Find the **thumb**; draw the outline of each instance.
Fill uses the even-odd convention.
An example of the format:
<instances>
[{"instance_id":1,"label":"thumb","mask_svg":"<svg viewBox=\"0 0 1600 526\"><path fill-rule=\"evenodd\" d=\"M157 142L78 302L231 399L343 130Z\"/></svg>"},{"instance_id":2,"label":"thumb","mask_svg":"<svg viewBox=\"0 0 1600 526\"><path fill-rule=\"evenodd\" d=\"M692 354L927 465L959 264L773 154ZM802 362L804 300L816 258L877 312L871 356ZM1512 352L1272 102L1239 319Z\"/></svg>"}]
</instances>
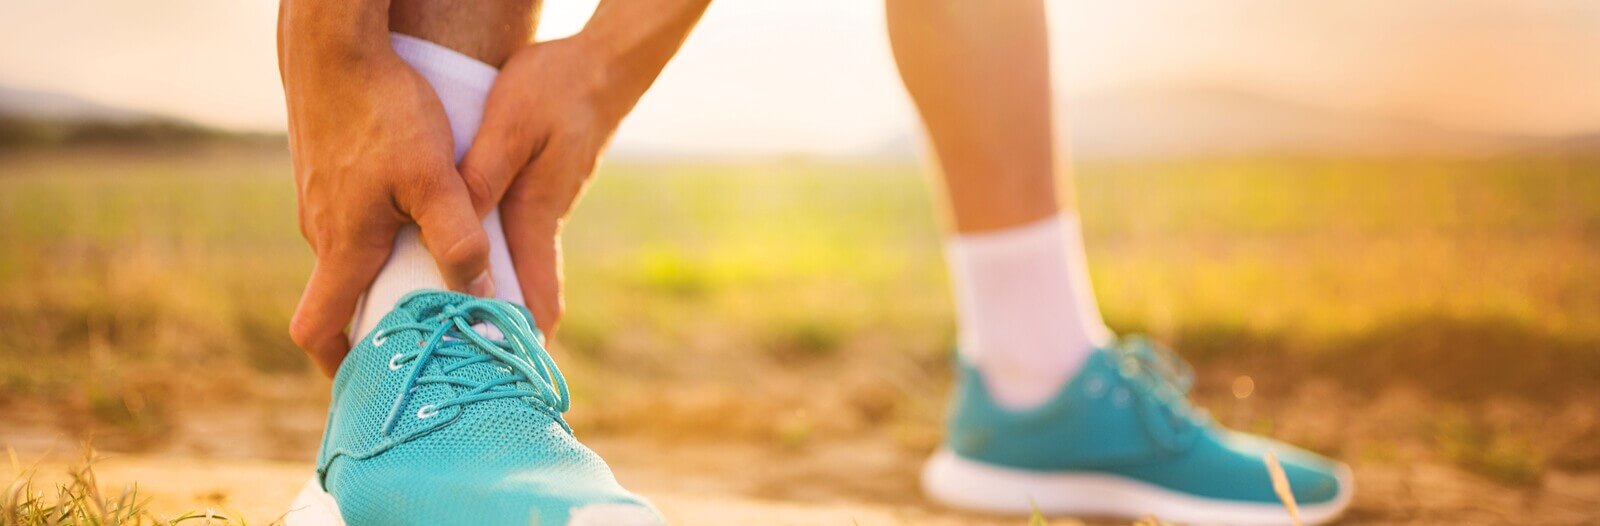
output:
<instances>
[{"instance_id":1,"label":"thumb","mask_svg":"<svg viewBox=\"0 0 1600 526\"><path fill-rule=\"evenodd\" d=\"M439 173L422 179L423 183L410 185L409 190L395 193L400 206L419 226L423 243L433 257L448 288L480 297L492 297L494 293L493 284L488 272L489 242L478 215L474 211L467 187L453 169L446 168Z\"/></svg>"},{"instance_id":2,"label":"thumb","mask_svg":"<svg viewBox=\"0 0 1600 526\"><path fill-rule=\"evenodd\" d=\"M490 94L482 122L474 140L459 164L459 172L469 192L473 209L481 218L498 204L516 176L529 161L536 147L525 112L516 110L516 94L496 89Z\"/></svg>"}]
</instances>

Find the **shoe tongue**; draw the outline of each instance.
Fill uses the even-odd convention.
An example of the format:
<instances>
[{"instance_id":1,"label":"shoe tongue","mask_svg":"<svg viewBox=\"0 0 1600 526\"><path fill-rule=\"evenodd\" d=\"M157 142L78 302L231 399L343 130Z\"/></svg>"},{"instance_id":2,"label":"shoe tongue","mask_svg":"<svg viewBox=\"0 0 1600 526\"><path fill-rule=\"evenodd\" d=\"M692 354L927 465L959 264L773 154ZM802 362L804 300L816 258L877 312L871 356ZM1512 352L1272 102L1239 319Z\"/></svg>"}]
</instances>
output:
<instances>
[{"instance_id":1,"label":"shoe tongue","mask_svg":"<svg viewBox=\"0 0 1600 526\"><path fill-rule=\"evenodd\" d=\"M440 315L445 308L476 299L472 296L456 292L427 289L422 289L406 294L398 303L398 308L406 309L411 311L415 320L430 320ZM479 321L472 324L478 333L492 340L504 340L504 335L498 328L486 322Z\"/></svg>"},{"instance_id":2,"label":"shoe tongue","mask_svg":"<svg viewBox=\"0 0 1600 526\"><path fill-rule=\"evenodd\" d=\"M446 373L445 369L455 366L457 363L468 359L437 354L431 359L425 374L432 375L445 375L469 378L480 381L496 378L507 374L506 370L509 366L497 360L484 361L458 368ZM475 354L487 354L487 352L470 343L453 343L461 348L471 348Z\"/></svg>"},{"instance_id":3,"label":"shoe tongue","mask_svg":"<svg viewBox=\"0 0 1600 526\"><path fill-rule=\"evenodd\" d=\"M472 300L472 296L455 292L432 289L420 289L404 295L398 302L396 308L410 310L416 320L425 320L436 316L446 307Z\"/></svg>"},{"instance_id":4,"label":"shoe tongue","mask_svg":"<svg viewBox=\"0 0 1600 526\"><path fill-rule=\"evenodd\" d=\"M497 360L482 361L459 367L456 365L469 359L436 355L426 368L425 375L448 376L467 380L474 383L486 383L496 381L515 374L510 365ZM495 391L509 389L531 391L534 386L525 379L518 377L515 383L501 385L493 388ZM494 405L510 403L521 404L525 402L512 399L492 399L474 404L486 403ZM455 386L456 394L460 394L470 388ZM478 353L487 353L479 348Z\"/></svg>"}]
</instances>

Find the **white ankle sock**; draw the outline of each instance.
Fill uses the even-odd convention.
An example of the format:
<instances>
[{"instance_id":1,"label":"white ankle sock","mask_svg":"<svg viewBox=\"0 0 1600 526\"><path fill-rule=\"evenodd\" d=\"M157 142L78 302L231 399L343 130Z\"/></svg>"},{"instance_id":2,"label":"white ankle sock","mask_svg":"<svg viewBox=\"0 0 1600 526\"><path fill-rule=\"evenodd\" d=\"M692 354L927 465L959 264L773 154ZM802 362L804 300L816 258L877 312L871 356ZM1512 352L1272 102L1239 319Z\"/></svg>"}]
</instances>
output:
<instances>
[{"instance_id":1,"label":"white ankle sock","mask_svg":"<svg viewBox=\"0 0 1600 526\"><path fill-rule=\"evenodd\" d=\"M455 146L455 159L459 161L473 141L480 124L488 92L498 74L494 67L437 44L405 35L391 34L391 44L398 55L420 73L432 86L441 101L450 124ZM368 334L401 297L410 292L424 288L445 289L445 284L432 257L420 240L419 231L414 225L400 230L389 259L365 295L352 324L351 339L356 340ZM490 243L490 270L498 299L523 304L523 297L507 246L498 210L493 210L483 221Z\"/></svg>"},{"instance_id":2,"label":"white ankle sock","mask_svg":"<svg viewBox=\"0 0 1600 526\"><path fill-rule=\"evenodd\" d=\"M958 349L962 359L980 370L996 403L1019 410L1050 400L1079 369L1086 357L1096 348L1109 344L1114 337L1103 321L1092 292L1078 218L1067 211L1056 217L999 231L953 236L946 245L954 287L959 328Z\"/></svg>"}]
</instances>

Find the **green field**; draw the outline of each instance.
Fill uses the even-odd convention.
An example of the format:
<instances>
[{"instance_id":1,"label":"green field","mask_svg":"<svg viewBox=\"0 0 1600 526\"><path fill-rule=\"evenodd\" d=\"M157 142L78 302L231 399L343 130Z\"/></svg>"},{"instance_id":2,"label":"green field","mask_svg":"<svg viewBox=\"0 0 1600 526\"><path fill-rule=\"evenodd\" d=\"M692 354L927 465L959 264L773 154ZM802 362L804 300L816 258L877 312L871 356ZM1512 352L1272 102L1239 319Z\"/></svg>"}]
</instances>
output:
<instances>
[{"instance_id":1,"label":"green field","mask_svg":"<svg viewBox=\"0 0 1600 526\"><path fill-rule=\"evenodd\" d=\"M1082 164L1075 175L1097 293L1113 329L1152 334L1202 366L1201 399L1223 400L1235 375L1252 375L1265 408L1243 417L1237 404L1213 408L1236 424L1304 440L1313 448L1378 460L1443 459L1508 484L1535 482L1544 470L1600 468L1600 447L1568 445L1571 438L1600 434L1592 420L1538 433L1521 427L1533 416L1497 416L1495 406L1554 408L1539 418L1560 419L1563 406L1592 411L1600 354L1600 163L1553 157L1467 161L1411 160L1240 159ZM794 445L834 436L881 436L912 451L925 450L935 442L953 330L936 208L918 166L777 161L726 165L612 163L604 167L566 234L569 315L555 341L580 399L573 419L581 430L679 437L709 434ZM59 416L26 423L98 430L104 439L131 448L159 446L201 402L243 404L301 400L313 410L326 393L284 329L312 261L298 233L286 156L276 150L214 147L195 152L101 151L32 152L0 158L0 407L48 407ZM1421 397L1418 425L1389 435L1357 430L1327 437L1292 415L1314 399L1307 385L1340 393L1341 415L1359 419L1361 407L1396 389Z\"/></svg>"},{"instance_id":2,"label":"green field","mask_svg":"<svg viewBox=\"0 0 1600 526\"><path fill-rule=\"evenodd\" d=\"M1600 330L1600 182L1591 166L1557 159L1472 162L1284 160L1091 164L1076 175L1097 290L1112 327L1182 340L1206 339L1204 353L1228 353L1230 339L1279 339L1297 353L1343 352L1377 333L1421 340L1483 337L1481 353L1513 352L1523 357L1595 343ZM935 209L917 167L783 163L728 166L650 166L608 165L576 215L566 236L571 311L560 340L579 354L625 353L688 346L705 330L737 336L719 345L735 353L827 352L867 333L889 333L911 353L942 353L952 332ZM311 264L294 222L293 191L284 158L269 152L34 155L0 161L0 316L7 359L44 347L65 358L101 345L150 358L195 361L242 359L264 370L304 369L281 330ZM7 373L6 392L48 388L49 380ZM1496 335L1530 339L1511 348Z\"/></svg>"}]
</instances>

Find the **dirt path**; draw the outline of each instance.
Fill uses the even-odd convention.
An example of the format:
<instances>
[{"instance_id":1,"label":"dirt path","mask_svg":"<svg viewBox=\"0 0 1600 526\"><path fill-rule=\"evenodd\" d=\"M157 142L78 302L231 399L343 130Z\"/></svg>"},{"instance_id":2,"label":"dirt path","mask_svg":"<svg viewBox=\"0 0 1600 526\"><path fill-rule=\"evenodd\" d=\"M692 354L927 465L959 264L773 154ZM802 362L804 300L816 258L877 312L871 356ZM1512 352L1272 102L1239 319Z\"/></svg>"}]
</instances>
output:
<instances>
[{"instance_id":1,"label":"dirt path","mask_svg":"<svg viewBox=\"0 0 1600 526\"><path fill-rule=\"evenodd\" d=\"M302 463L245 460L195 460L142 456L112 456L96 465L96 473L103 485L114 490L137 480L140 492L151 497L151 507L157 514L168 515L210 506L241 514L252 523L265 523L283 513L301 485L306 482L311 466ZM673 489L652 483L628 484L652 498L675 523L686 524L740 523L745 524L849 524L852 519L864 524L903 524L910 517L906 511L891 507L858 503L816 504L799 504L753 498L714 496L702 491ZM41 472L51 473L42 479L53 481L69 467L56 461L41 465ZM624 472L624 480L655 477L638 477ZM923 524L928 515L917 515L916 523ZM961 521L944 521L953 525Z\"/></svg>"},{"instance_id":2,"label":"dirt path","mask_svg":"<svg viewBox=\"0 0 1600 526\"><path fill-rule=\"evenodd\" d=\"M1345 524L1456 524L1600 525L1600 469L1592 404L1586 403L1541 411L1524 404L1485 404L1473 410L1498 430L1539 429L1542 435L1514 434L1510 437L1547 437L1549 456L1501 446L1497 435L1441 425L1428 398L1403 393L1351 400L1343 391L1307 387L1288 407L1256 407L1258 414L1274 417L1276 434L1338 454L1355 468L1358 492ZM920 497L916 477L929 445L915 437L868 430L787 440L758 434L685 433L686 425L650 427L648 418L638 417L602 425L590 421L583 441L606 458L626 486L652 499L675 524L967 524L1022 525L1023 519L972 516L942 509ZM319 442L322 405L313 402L232 406L226 411L183 410L166 437L144 445L84 426L49 405L14 404L1 407L0 446L15 447L24 465L43 459L37 470L44 482L65 479L81 436L107 437L95 443L108 451L95 467L103 487L112 493L135 481L159 513L174 514L211 506L239 512L253 524L266 524L279 516L311 473L310 461ZM1487 476L1462 464L1485 462L1498 469L1515 453L1549 464L1518 482ZM729 406L712 404L710 414ZM4 457L0 457L0 471L8 471ZM699 421L678 415L679 423Z\"/></svg>"},{"instance_id":3,"label":"dirt path","mask_svg":"<svg viewBox=\"0 0 1600 526\"><path fill-rule=\"evenodd\" d=\"M634 440L593 440L592 445L611 462L623 484L651 498L674 524L875 525L1022 525L1025 519L984 517L943 510L923 500L916 491L914 475L918 459L869 442L832 444L796 451L740 445L672 444ZM1543 491L1512 490L1481 481L1442 465L1357 465L1358 499L1345 524L1600 524L1600 475L1550 474ZM135 482L158 514L174 514L211 506L241 514L253 524L265 524L280 516L310 474L310 462L239 459L198 459L175 455L142 455L107 453L94 467L101 484L109 493ZM58 452L37 463L40 482L51 483L64 480L73 458ZM41 460L39 454L21 454L24 465ZM1051 524L1084 524L1073 520L1057 520ZM850 466L851 473L840 473L841 466Z\"/></svg>"},{"instance_id":4,"label":"dirt path","mask_svg":"<svg viewBox=\"0 0 1600 526\"><path fill-rule=\"evenodd\" d=\"M596 448L617 453L613 465L624 485L651 498L674 524L771 524L778 525L847 524L873 525L916 524L942 525L967 524L1024 524L1024 519L978 517L933 509L920 504L869 502L835 493L795 488L764 488L764 477L724 478L705 472L684 474L670 468L639 463L645 457L669 452L670 448L637 448L637 444L604 442ZM209 507L241 515L252 524L267 524L281 515L311 472L310 462L298 462L244 459L195 459L176 456L105 453L94 463L94 473L107 493L119 492L134 482L158 515L168 516ZM60 453L45 456L21 454L20 462L37 472L36 481L47 485L65 481L76 460ZM737 447L723 464L705 466L713 472L754 460L754 450L741 451ZM792 490L810 497L796 500L763 497L759 494ZM709 457L711 450L697 449L672 461ZM1083 524L1077 521L1057 521L1051 524ZM744 464L742 469L759 468L760 464Z\"/></svg>"},{"instance_id":5,"label":"dirt path","mask_svg":"<svg viewBox=\"0 0 1600 526\"><path fill-rule=\"evenodd\" d=\"M675 524L967 524L1022 525L1024 519L983 517L943 510L922 498L915 479L928 448L902 435L870 431L793 440L734 433L721 442L673 428L590 425L594 432L583 432L584 442L606 458L626 486L652 499ZM1587 457L1598 450L1586 442L1590 406L1585 404L1540 415L1521 405L1484 406L1482 415L1535 415L1506 420L1508 430L1565 424L1561 452L1581 454L1559 459L1525 482L1513 483L1469 471L1461 460L1504 460L1492 440L1452 461L1438 451L1445 446L1464 447L1481 435L1466 433L1450 442L1426 416L1431 406L1416 396L1381 396L1363 403L1341 397L1341 390L1325 391L1298 397L1291 408L1259 408L1265 415L1282 415L1276 432L1339 454L1355 467L1358 492L1345 524L1457 524L1600 525L1600 472ZM309 403L232 406L229 411L186 410L165 439L143 448L135 441L98 440L107 458L95 465L103 486L114 492L135 481L157 511L173 514L210 506L237 511L256 525L277 519L311 472L310 462L320 437L320 405ZM0 424L0 445L15 446L24 464L47 458L37 471L47 480L61 480L76 457L77 436L97 436L92 428L76 427L49 406L12 405L6 408L7 421ZM1326 418L1304 418L1299 415L1334 415Z\"/></svg>"}]
</instances>

